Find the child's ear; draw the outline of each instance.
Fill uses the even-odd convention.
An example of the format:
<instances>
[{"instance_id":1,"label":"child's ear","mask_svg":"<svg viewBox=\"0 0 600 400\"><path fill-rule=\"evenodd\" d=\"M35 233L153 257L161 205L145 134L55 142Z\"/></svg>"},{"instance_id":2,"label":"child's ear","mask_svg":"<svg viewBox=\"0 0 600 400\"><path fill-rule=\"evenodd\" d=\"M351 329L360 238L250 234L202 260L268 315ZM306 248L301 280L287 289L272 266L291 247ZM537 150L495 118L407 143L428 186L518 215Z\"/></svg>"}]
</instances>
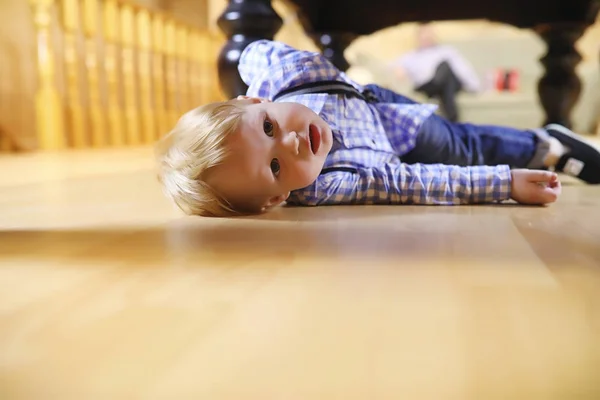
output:
<instances>
[{"instance_id":1,"label":"child's ear","mask_svg":"<svg viewBox=\"0 0 600 400\"><path fill-rule=\"evenodd\" d=\"M244 95L240 95L235 99L240 100L249 100L254 104L267 102L271 102L271 100L262 98L246 96Z\"/></svg>"},{"instance_id":2,"label":"child's ear","mask_svg":"<svg viewBox=\"0 0 600 400\"><path fill-rule=\"evenodd\" d=\"M289 196L290 192L287 192L287 193L269 198L262 208L263 211L266 211L284 202Z\"/></svg>"}]
</instances>

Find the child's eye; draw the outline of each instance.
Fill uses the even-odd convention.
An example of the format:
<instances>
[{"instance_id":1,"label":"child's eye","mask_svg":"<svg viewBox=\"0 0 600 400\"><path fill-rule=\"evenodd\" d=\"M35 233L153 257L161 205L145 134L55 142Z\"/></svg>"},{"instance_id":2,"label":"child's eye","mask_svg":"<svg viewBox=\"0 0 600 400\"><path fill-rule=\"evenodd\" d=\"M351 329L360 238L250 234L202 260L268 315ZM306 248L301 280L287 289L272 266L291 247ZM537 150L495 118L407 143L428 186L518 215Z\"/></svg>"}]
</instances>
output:
<instances>
[{"instance_id":1,"label":"child's eye","mask_svg":"<svg viewBox=\"0 0 600 400\"><path fill-rule=\"evenodd\" d=\"M270 167L272 172L274 176L278 176L280 169L280 165L278 160L277 159L273 159L270 164Z\"/></svg>"},{"instance_id":2,"label":"child's eye","mask_svg":"<svg viewBox=\"0 0 600 400\"><path fill-rule=\"evenodd\" d=\"M270 137L273 137L273 124L269 121L266 118L263 123L263 129L266 135Z\"/></svg>"}]
</instances>

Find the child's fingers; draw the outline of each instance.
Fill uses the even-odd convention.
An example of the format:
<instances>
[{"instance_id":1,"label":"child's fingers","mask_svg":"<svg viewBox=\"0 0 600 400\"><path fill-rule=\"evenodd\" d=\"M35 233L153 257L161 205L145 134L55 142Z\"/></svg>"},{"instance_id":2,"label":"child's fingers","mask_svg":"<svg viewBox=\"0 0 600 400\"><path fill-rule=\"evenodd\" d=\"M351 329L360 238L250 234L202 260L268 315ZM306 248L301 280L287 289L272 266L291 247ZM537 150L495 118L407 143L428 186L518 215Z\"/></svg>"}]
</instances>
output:
<instances>
[{"instance_id":1,"label":"child's fingers","mask_svg":"<svg viewBox=\"0 0 600 400\"><path fill-rule=\"evenodd\" d=\"M551 180L548 184L549 187L552 188L556 188L560 189L561 188L561 184L557 176L555 179Z\"/></svg>"},{"instance_id":2,"label":"child's fingers","mask_svg":"<svg viewBox=\"0 0 600 400\"><path fill-rule=\"evenodd\" d=\"M540 199L542 203L551 203L556 201L561 192L560 184L556 185L558 186L552 187L550 185L543 187L539 187L539 192L538 192Z\"/></svg>"},{"instance_id":3,"label":"child's fingers","mask_svg":"<svg viewBox=\"0 0 600 400\"><path fill-rule=\"evenodd\" d=\"M556 173L548 171L538 170L531 170L527 175L527 180L530 182L551 182L557 179L557 177Z\"/></svg>"}]
</instances>

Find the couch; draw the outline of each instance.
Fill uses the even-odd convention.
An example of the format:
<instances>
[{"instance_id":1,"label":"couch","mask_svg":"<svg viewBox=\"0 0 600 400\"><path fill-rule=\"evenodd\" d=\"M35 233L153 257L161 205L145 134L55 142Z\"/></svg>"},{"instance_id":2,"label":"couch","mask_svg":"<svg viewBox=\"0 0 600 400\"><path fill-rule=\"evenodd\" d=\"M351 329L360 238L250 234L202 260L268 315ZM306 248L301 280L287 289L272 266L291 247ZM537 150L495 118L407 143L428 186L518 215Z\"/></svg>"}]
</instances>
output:
<instances>
[{"instance_id":1,"label":"couch","mask_svg":"<svg viewBox=\"0 0 600 400\"><path fill-rule=\"evenodd\" d=\"M500 92L489 90L478 94L460 93L457 99L462 121L476 123L510 125L519 128L537 127L544 121L544 111L538 99L537 88L538 81L543 72L543 67L539 60L545 54L546 46L534 33L528 32L522 35L510 37L495 36L463 39L443 42L451 45L458 49L464 57L468 59L484 82L488 71L498 68L510 68L519 70L519 90L515 92ZM580 62L576 70L583 86L578 102L572 111L571 118L574 130L584 134L591 134L596 131L600 112L600 64L598 59ZM382 57L371 54L359 53L348 57L351 67L346 71L350 77L361 83L376 83L423 102L435 102L414 91L410 83L396 78L389 67L389 62L384 62Z\"/></svg>"}]
</instances>

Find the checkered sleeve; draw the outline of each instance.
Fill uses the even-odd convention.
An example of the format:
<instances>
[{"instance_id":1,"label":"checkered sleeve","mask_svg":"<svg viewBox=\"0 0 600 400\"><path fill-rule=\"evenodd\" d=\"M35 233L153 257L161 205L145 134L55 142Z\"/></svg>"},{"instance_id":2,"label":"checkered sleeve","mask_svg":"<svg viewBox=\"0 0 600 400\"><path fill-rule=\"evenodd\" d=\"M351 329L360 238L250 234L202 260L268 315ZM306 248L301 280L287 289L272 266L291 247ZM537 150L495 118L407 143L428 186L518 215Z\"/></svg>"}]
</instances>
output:
<instances>
[{"instance_id":1,"label":"checkered sleeve","mask_svg":"<svg viewBox=\"0 0 600 400\"><path fill-rule=\"evenodd\" d=\"M406 204L439 205L472 204L497 202L511 199L511 174L508 166L480 166L462 167L437 164L399 164L389 164L381 168L369 168L361 169L356 172L336 171L327 173L320 178L313 193L306 193L298 198L307 205L362 204Z\"/></svg>"},{"instance_id":2,"label":"checkered sleeve","mask_svg":"<svg viewBox=\"0 0 600 400\"><path fill-rule=\"evenodd\" d=\"M270 98L275 94L284 89L308 82L337 78L342 74L322 53L299 50L280 42L262 39L250 43L242 52L238 66L241 79L248 85L247 95Z\"/></svg>"},{"instance_id":3,"label":"checkered sleeve","mask_svg":"<svg viewBox=\"0 0 600 400\"><path fill-rule=\"evenodd\" d=\"M287 56L300 53L301 52L283 43L263 39L252 42L246 46L242 52L238 65L238 70L243 81L249 85L254 81L256 77L262 75L271 66L275 64L281 64L282 59L285 59Z\"/></svg>"}]
</instances>

